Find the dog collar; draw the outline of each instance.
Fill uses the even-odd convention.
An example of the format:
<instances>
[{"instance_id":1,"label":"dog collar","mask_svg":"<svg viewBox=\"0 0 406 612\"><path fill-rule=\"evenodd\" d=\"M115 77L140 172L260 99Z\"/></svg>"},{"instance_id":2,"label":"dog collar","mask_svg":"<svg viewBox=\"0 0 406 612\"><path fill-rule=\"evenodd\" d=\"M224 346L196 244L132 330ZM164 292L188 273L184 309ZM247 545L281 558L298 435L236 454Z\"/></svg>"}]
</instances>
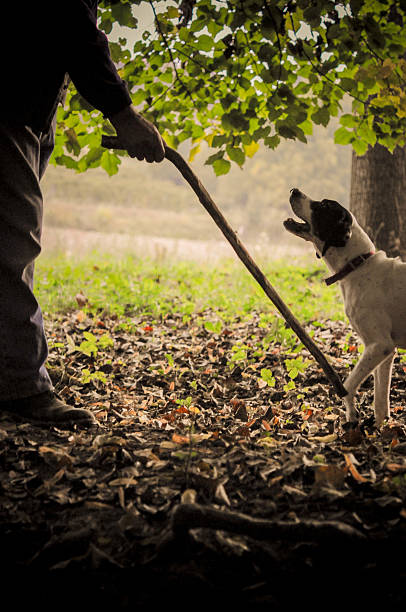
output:
<instances>
[{"instance_id":1,"label":"dog collar","mask_svg":"<svg viewBox=\"0 0 406 612\"><path fill-rule=\"evenodd\" d=\"M328 286L346 277L350 273L355 270L363 264L370 256L374 255L374 252L370 252L365 254L362 254L349 261L344 267L335 274L328 278L324 281Z\"/></svg>"}]
</instances>

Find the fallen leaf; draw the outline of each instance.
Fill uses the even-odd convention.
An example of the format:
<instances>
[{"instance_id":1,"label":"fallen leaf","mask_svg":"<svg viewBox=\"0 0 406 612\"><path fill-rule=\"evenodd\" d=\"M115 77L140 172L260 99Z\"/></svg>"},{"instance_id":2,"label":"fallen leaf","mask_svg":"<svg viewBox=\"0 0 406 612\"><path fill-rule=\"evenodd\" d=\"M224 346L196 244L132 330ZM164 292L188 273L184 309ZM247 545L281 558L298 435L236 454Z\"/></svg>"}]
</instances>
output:
<instances>
[{"instance_id":1,"label":"fallen leaf","mask_svg":"<svg viewBox=\"0 0 406 612\"><path fill-rule=\"evenodd\" d=\"M406 432L405 428L402 424L398 423L389 423L382 428L381 432L381 436L383 440L389 441L395 438L405 438Z\"/></svg>"},{"instance_id":2,"label":"fallen leaf","mask_svg":"<svg viewBox=\"0 0 406 612\"><path fill-rule=\"evenodd\" d=\"M88 299L81 291L77 293L75 297L77 303L80 308L82 308L88 303Z\"/></svg>"},{"instance_id":3,"label":"fallen leaf","mask_svg":"<svg viewBox=\"0 0 406 612\"><path fill-rule=\"evenodd\" d=\"M342 441L351 446L355 446L360 445L365 436L359 426L353 427L352 426L347 428L347 429L342 436Z\"/></svg>"},{"instance_id":4,"label":"fallen leaf","mask_svg":"<svg viewBox=\"0 0 406 612\"><path fill-rule=\"evenodd\" d=\"M271 436L267 436L258 440L258 444L265 446L274 447L279 445L278 441L271 437Z\"/></svg>"},{"instance_id":5,"label":"fallen leaf","mask_svg":"<svg viewBox=\"0 0 406 612\"><path fill-rule=\"evenodd\" d=\"M347 470L341 466L333 464L326 464L322 465L318 465L313 467L315 476L315 485L322 485L326 484L333 487L338 489L343 487L347 474Z\"/></svg>"},{"instance_id":6,"label":"fallen leaf","mask_svg":"<svg viewBox=\"0 0 406 612\"><path fill-rule=\"evenodd\" d=\"M212 433L207 433L193 434L186 436L175 433L173 433L172 437L172 441L178 444L183 444L198 443L203 441L211 437Z\"/></svg>"},{"instance_id":7,"label":"fallen leaf","mask_svg":"<svg viewBox=\"0 0 406 612\"><path fill-rule=\"evenodd\" d=\"M336 440L338 436L337 435L336 433L331 433L333 434L328 434L324 436L309 436L309 440L312 440L321 442L326 443L330 443Z\"/></svg>"},{"instance_id":8,"label":"fallen leaf","mask_svg":"<svg viewBox=\"0 0 406 612\"><path fill-rule=\"evenodd\" d=\"M187 489L182 493L181 498L181 503L186 504L192 504L196 503L197 493L195 489Z\"/></svg>"},{"instance_id":9,"label":"fallen leaf","mask_svg":"<svg viewBox=\"0 0 406 612\"><path fill-rule=\"evenodd\" d=\"M230 506L231 505L223 484L219 484L216 489L215 492L215 497L218 501L222 502L228 506Z\"/></svg>"},{"instance_id":10,"label":"fallen leaf","mask_svg":"<svg viewBox=\"0 0 406 612\"><path fill-rule=\"evenodd\" d=\"M392 472L406 472L406 465L402 464L393 463L389 463L385 465L386 469L387 469Z\"/></svg>"},{"instance_id":11,"label":"fallen leaf","mask_svg":"<svg viewBox=\"0 0 406 612\"><path fill-rule=\"evenodd\" d=\"M262 424L265 430L270 431L272 430L271 426L269 425L268 421L267 421L264 419L262 419Z\"/></svg>"},{"instance_id":12,"label":"fallen leaf","mask_svg":"<svg viewBox=\"0 0 406 612\"><path fill-rule=\"evenodd\" d=\"M362 483L368 482L368 479L367 479L361 475L355 467L354 464L354 460L351 454L347 453L344 453L344 456L346 464L350 472L353 477L357 482Z\"/></svg>"},{"instance_id":13,"label":"fallen leaf","mask_svg":"<svg viewBox=\"0 0 406 612\"><path fill-rule=\"evenodd\" d=\"M86 315L84 311L83 310L79 310L76 314L76 318L77 322L82 323L85 321L86 317Z\"/></svg>"},{"instance_id":14,"label":"fallen leaf","mask_svg":"<svg viewBox=\"0 0 406 612\"><path fill-rule=\"evenodd\" d=\"M121 477L123 478L118 478L114 479L108 483L110 487L111 486L126 486L124 487L132 486L136 485L138 481L134 478L130 477L126 478L127 477Z\"/></svg>"},{"instance_id":15,"label":"fallen leaf","mask_svg":"<svg viewBox=\"0 0 406 612\"><path fill-rule=\"evenodd\" d=\"M172 450L176 448L177 448L177 443L176 445L175 441L162 441L160 444L160 449L168 450Z\"/></svg>"}]
</instances>

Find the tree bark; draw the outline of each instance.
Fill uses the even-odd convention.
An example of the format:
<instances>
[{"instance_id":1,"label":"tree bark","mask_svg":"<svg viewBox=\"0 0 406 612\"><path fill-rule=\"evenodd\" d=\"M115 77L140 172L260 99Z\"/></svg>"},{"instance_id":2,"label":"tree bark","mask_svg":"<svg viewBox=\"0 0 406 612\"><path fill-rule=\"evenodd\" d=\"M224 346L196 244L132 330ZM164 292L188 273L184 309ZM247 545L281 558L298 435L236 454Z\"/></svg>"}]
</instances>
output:
<instances>
[{"instance_id":1,"label":"tree bark","mask_svg":"<svg viewBox=\"0 0 406 612\"><path fill-rule=\"evenodd\" d=\"M365 230L373 241L378 249L384 250L390 258L399 256L406 261L406 147L397 147L393 154L379 144L369 148L365 155L360 157L353 153L352 160L351 188L350 197L350 208L360 224Z\"/></svg>"}]
</instances>

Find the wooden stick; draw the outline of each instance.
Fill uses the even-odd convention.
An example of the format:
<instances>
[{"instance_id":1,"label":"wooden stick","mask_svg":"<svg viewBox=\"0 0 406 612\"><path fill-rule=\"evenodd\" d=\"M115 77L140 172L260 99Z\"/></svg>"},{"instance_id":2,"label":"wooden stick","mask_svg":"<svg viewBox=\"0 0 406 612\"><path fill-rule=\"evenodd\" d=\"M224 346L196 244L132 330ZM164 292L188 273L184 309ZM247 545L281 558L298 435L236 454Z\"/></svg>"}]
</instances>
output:
<instances>
[{"instance_id":1,"label":"wooden stick","mask_svg":"<svg viewBox=\"0 0 406 612\"><path fill-rule=\"evenodd\" d=\"M339 376L287 306L283 301L254 261L211 197L190 167L180 154L165 144L165 157L172 162L189 184L198 197L201 203L213 219L246 267L262 288L266 294L301 341L319 364L339 397L344 397L347 393ZM102 136L102 146L107 148L124 149L117 137L109 136Z\"/></svg>"}]
</instances>

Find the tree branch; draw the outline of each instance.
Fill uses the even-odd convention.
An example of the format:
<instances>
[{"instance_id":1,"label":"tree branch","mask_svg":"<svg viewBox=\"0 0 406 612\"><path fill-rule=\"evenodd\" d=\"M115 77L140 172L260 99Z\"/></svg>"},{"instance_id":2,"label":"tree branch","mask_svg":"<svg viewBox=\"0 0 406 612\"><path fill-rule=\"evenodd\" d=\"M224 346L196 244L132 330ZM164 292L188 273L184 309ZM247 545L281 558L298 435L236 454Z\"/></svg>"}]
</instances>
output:
<instances>
[{"instance_id":1,"label":"tree branch","mask_svg":"<svg viewBox=\"0 0 406 612\"><path fill-rule=\"evenodd\" d=\"M193 96L187 87L182 79L179 74L173 54L166 37L163 31L154 6L153 0L149 0L150 5L152 9L157 27L159 33L164 43L170 57L171 62L177 79L181 84L184 88L187 94L194 103Z\"/></svg>"},{"instance_id":2,"label":"tree branch","mask_svg":"<svg viewBox=\"0 0 406 612\"><path fill-rule=\"evenodd\" d=\"M172 516L172 528L175 535L183 536L189 529L198 528L205 528L228 531L252 537L259 540L280 539L295 541L302 539L316 539L355 540L362 541L366 536L350 525L340 521L331 520L323 521L312 519L292 522L276 520L270 520L254 518L247 515L235 512L221 510L193 503L183 503L176 507Z\"/></svg>"}]
</instances>

